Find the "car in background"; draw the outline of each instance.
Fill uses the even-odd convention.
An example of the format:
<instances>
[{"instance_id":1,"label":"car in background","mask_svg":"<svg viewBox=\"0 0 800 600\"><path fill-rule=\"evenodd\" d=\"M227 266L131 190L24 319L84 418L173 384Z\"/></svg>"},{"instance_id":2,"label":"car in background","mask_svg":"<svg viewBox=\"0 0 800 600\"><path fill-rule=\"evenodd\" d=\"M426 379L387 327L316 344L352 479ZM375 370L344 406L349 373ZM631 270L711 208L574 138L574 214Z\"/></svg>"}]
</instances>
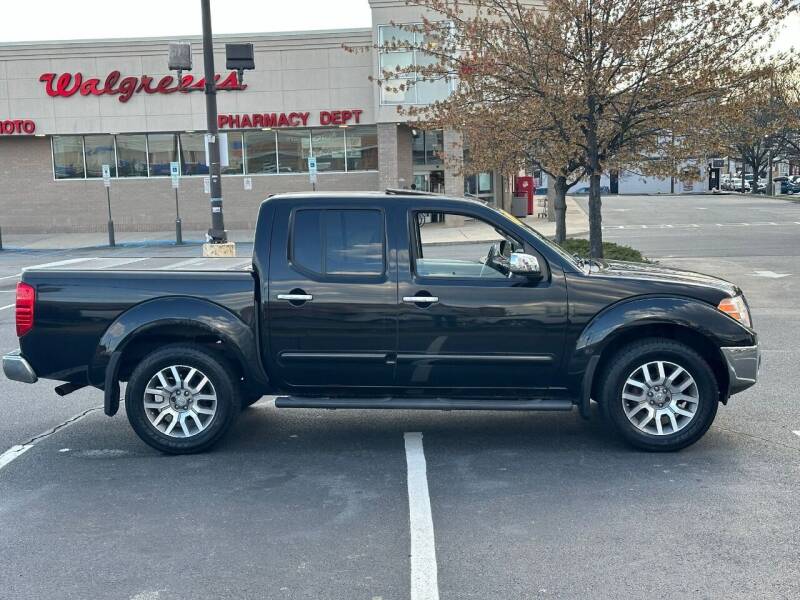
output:
<instances>
[{"instance_id":1,"label":"car in background","mask_svg":"<svg viewBox=\"0 0 800 600\"><path fill-rule=\"evenodd\" d=\"M578 195L588 195L590 192L590 187L586 186L582 186L584 187L576 188L571 194ZM600 186L600 194L610 194L610 190L609 186Z\"/></svg>"}]
</instances>

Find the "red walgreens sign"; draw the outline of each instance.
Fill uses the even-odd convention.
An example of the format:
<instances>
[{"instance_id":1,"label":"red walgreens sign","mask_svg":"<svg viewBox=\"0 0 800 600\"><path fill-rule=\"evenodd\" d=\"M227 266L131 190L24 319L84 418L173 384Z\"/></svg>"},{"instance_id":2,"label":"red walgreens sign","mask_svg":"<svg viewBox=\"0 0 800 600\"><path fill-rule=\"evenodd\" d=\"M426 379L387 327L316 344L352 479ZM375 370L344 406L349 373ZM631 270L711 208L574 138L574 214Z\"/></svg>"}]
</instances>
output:
<instances>
[{"instance_id":1,"label":"red walgreens sign","mask_svg":"<svg viewBox=\"0 0 800 600\"><path fill-rule=\"evenodd\" d=\"M35 121L26 119L25 120L17 119L13 120L10 119L6 120L0 120L0 135L9 135L34 134L36 128Z\"/></svg>"},{"instance_id":2,"label":"red walgreens sign","mask_svg":"<svg viewBox=\"0 0 800 600\"><path fill-rule=\"evenodd\" d=\"M158 94L185 93L204 90L205 78L195 80L193 74L182 75L179 83L173 75L166 75L156 82L153 77L147 75L122 77L120 72L115 70L109 73L103 82L98 78L85 78L81 72L60 74L52 73L43 73L38 80L44 82L47 95L53 97L70 97L76 94L87 96L117 95L120 102L127 102L136 93ZM247 84L239 84L236 72L232 71L221 81L221 75L215 74L216 90L246 90Z\"/></svg>"}]
</instances>

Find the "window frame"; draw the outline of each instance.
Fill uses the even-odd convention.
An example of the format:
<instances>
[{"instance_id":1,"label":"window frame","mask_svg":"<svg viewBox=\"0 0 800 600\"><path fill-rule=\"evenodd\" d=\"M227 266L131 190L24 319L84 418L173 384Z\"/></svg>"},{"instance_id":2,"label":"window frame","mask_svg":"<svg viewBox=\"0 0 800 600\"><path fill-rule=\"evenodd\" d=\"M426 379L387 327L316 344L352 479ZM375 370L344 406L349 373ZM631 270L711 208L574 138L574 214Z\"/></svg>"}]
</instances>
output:
<instances>
[{"instance_id":1,"label":"window frame","mask_svg":"<svg viewBox=\"0 0 800 600\"><path fill-rule=\"evenodd\" d=\"M407 211L407 223L409 231L409 266L411 277L416 281L440 285L449 283L455 285L473 285L477 283L491 287L504 287L530 284L537 285L543 283L549 283L551 270L548 262L541 253L520 237L511 233L503 227L495 227L487 217L465 210L452 209L410 208ZM523 276L512 275L511 277L496 278L466 277L446 277L431 275L423 275L418 272L416 266L422 244L417 216L420 213L439 213L476 219L503 231L505 235L517 243L525 252L534 256L539 260L542 272L542 278L538 281L533 281Z\"/></svg>"},{"instance_id":2,"label":"window frame","mask_svg":"<svg viewBox=\"0 0 800 600\"><path fill-rule=\"evenodd\" d=\"M354 283L379 283L387 281L388 265L388 231L386 213L384 207L373 205L358 206L338 204L329 206L311 205L300 205L292 208L289 217L289 226L287 240L287 263L290 268L313 280L323 282ZM337 211L370 211L379 213L382 220L381 239L382 251L382 269L380 273L371 274L357 273L330 273L326 272L320 273L307 268L295 261L294 257L295 243L295 226L296 216L299 211L315 210L323 213ZM320 242L323 261L322 266L325 270L327 266L325 259L326 245L322 229L320 229Z\"/></svg>"}]
</instances>

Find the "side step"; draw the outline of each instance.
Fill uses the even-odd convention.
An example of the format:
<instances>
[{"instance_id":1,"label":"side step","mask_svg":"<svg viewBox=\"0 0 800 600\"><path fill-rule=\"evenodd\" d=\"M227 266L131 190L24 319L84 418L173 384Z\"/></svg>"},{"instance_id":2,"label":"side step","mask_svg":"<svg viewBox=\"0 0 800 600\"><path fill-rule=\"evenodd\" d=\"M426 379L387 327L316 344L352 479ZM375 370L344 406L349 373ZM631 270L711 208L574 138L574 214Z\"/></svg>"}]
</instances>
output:
<instances>
[{"instance_id":1,"label":"side step","mask_svg":"<svg viewBox=\"0 0 800 600\"><path fill-rule=\"evenodd\" d=\"M275 406L279 408L314 408L337 409L402 409L425 410L487 410L510 411L570 411L575 405L571 399L487 399L411 398L340 398L318 397L277 396Z\"/></svg>"}]
</instances>

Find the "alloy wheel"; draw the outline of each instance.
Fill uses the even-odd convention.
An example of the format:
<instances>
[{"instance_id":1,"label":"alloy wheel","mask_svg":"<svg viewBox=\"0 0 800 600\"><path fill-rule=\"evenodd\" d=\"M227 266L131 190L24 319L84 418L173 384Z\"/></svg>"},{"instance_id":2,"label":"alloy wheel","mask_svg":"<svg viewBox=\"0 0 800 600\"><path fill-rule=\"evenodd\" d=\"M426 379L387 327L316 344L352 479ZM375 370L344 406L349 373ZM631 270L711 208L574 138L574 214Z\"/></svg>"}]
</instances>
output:
<instances>
[{"instance_id":1,"label":"alloy wheel","mask_svg":"<svg viewBox=\"0 0 800 600\"><path fill-rule=\"evenodd\" d=\"M188 438L196 436L208 428L217 413L217 396L215 388L207 376L196 368L183 365L173 365L160 370L151 378L146 387L143 400L146 415L151 425L164 435L177 438Z\"/></svg>"}]
</instances>

